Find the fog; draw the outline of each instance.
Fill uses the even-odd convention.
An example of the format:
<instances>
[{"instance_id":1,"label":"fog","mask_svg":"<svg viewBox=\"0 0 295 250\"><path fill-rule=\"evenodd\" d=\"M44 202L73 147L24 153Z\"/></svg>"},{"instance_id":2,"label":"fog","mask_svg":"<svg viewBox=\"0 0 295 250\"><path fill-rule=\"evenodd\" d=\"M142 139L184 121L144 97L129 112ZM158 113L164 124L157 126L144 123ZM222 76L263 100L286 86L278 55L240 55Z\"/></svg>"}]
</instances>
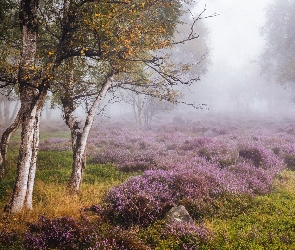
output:
<instances>
[{"instance_id":1,"label":"fog","mask_svg":"<svg viewBox=\"0 0 295 250\"><path fill-rule=\"evenodd\" d=\"M199 102L208 104L209 109L213 112L260 112L274 114L281 112L293 112L294 107L291 94L284 86L277 84L275 79L266 79L266 76L261 75L261 68L259 62L261 53L265 45L265 41L260 34L260 31L265 22L265 8L270 1L264 0L257 1L253 0L243 0L239 1L231 0L212 0L208 1L202 0L195 11L197 12L206 7L206 14L210 15L215 12L219 14L218 16L205 19L204 21L210 30L210 40L211 64L206 75L202 77L200 81L190 88L189 91L185 90L185 100L190 103L193 102L197 103Z\"/></svg>"},{"instance_id":2,"label":"fog","mask_svg":"<svg viewBox=\"0 0 295 250\"><path fill-rule=\"evenodd\" d=\"M217 13L217 16L202 19L209 31L209 37L210 63L207 73L199 78L201 79L190 86L185 85L180 89L184 95L181 101L190 104L206 104L205 108L200 111L209 114L219 114L230 113L234 115L255 116L274 116L279 117L282 115L291 116L295 110L292 92L285 86L280 85L274 76L271 77L261 74L261 55L266 45L266 41L261 35L261 30L266 21L265 14L265 8L273 0L242 0L238 1L232 0L201 0L194 10L194 16L198 16L205 8L206 10L202 17L210 16ZM128 113L132 112L132 107L121 103L112 104L107 111L111 115ZM200 112L189 105L179 105L170 113L181 112Z\"/></svg>"}]
</instances>

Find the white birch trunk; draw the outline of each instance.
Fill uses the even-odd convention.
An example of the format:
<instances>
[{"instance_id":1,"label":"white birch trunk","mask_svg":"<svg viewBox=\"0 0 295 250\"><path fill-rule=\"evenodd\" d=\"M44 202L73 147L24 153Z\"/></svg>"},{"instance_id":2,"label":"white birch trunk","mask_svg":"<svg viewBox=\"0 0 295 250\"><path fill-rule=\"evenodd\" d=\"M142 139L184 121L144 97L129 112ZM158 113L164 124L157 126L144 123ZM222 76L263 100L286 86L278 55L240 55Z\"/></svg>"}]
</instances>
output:
<instances>
[{"instance_id":1,"label":"white birch trunk","mask_svg":"<svg viewBox=\"0 0 295 250\"><path fill-rule=\"evenodd\" d=\"M38 149L39 143L39 136L40 120L42 109L42 105L41 107L39 106L36 113L35 122L34 134L32 151L32 155L30 165L28 180L25 202L24 206L28 209L32 209L33 207L33 194L34 182L36 170L37 156L39 148Z\"/></svg>"},{"instance_id":2,"label":"white birch trunk","mask_svg":"<svg viewBox=\"0 0 295 250\"><path fill-rule=\"evenodd\" d=\"M83 129L79 131L71 129L72 138L73 152L73 160L72 171L70 179L68 185L68 189L72 194L77 193L80 189L83 175L83 171L86 165L86 148L88 136L94 120L95 114L101 102L102 101L111 85L111 79L108 79L102 87L100 91L88 112L85 123ZM71 115L71 119L73 119L73 115Z\"/></svg>"},{"instance_id":3,"label":"white birch trunk","mask_svg":"<svg viewBox=\"0 0 295 250\"><path fill-rule=\"evenodd\" d=\"M22 118L22 123L21 144L19 152L19 156L17 168L17 174L13 192L10 202L8 205L8 210L13 213L18 212L25 208L32 209L32 195L35 175L36 167L36 160L38 151L39 135L39 124L42 106L43 106L46 92L40 94L39 96L38 90L26 88L22 95L24 96L22 102L23 107L21 107L24 111Z\"/></svg>"},{"instance_id":4,"label":"white birch trunk","mask_svg":"<svg viewBox=\"0 0 295 250\"><path fill-rule=\"evenodd\" d=\"M38 0L20 0L20 21L22 32L22 53L19 67L18 78L21 106L21 122L22 126L21 139L17 169L16 178L12 195L9 203L6 208L7 211L14 213L19 212L25 208L32 208L32 193L36 168L36 159L38 150L39 136L39 124L41 112L47 91L43 84L36 79L34 67L37 45L37 16Z\"/></svg>"}]
</instances>

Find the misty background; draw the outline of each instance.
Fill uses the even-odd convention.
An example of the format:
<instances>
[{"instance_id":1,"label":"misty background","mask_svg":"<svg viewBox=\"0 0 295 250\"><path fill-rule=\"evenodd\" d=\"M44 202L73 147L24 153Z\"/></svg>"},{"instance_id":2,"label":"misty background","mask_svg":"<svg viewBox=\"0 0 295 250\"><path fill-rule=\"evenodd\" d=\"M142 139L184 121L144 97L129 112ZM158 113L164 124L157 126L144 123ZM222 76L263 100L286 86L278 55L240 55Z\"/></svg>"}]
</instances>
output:
<instances>
[{"instance_id":1,"label":"misty background","mask_svg":"<svg viewBox=\"0 0 295 250\"><path fill-rule=\"evenodd\" d=\"M285 86L278 83L275 76L271 77L262 73L261 66L261 55L266 45L265 38L261 35L261 31L266 21L266 7L273 0L243 0L239 1L231 0L200 0L194 10L193 16L197 16L205 9L202 20L205 24L209 31L209 54L210 64L205 75L200 76L200 80L190 86L185 86L180 90L183 94L182 100L187 103L202 104L208 105L201 111L207 113L231 113L249 115L266 115L270 116L289 115L295 111L294 106L294 98L292 92ZM126 106L122 102L109 107L110 114L121 114L125 112L130 112L131 107ZM190 106L182 104L173 109L179 111L199 112ZM216 13L219 15L212 17L205 17L214 15Z\"/></svg>"},{"instance_id":2,"label":"misty background","mask_svg":"<svg viewBox=\"0 0 295 250\"><path fill-rule=\"evenodd\" d=\"M262 0L258 1L252 0L245 1L225 0L214 0L206 1L204 0L199 3L198 8L206 5L206 13L209 15L215 12L220 15L212 18L207 18L205 21L210 31L211 63L207 73L195 86L191 88L191 93L186 92L186 97L189 102L193 102L198 100L209 105L212 112L244 112L277 114L283 112L294 112L294 106L292 94L286 87L277 83L275 77L271 78L261 74L260 57L266 43L264 38L260 35L262 27L265 23L265 8L272 1Z\"/></svg>"}]
</instances>

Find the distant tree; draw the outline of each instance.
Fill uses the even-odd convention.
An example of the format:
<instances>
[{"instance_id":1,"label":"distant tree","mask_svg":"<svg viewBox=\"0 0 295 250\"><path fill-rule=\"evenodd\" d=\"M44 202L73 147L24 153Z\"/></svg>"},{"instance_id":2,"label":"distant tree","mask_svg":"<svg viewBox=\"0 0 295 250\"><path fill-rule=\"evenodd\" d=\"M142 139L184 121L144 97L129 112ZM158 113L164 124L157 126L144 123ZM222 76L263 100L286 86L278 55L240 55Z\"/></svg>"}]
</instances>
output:
<instances>
[{"instance_id":1,"label":"distant tree","mask_svg":"<svg viewBox=\"0 0 295 250\"><path fill-rule=\"evenodd\" d=\"M164 99L161 100L159 97L146 94L142 94L138 89L135 91L128 90L120 92L120 98L126 103L131 105L134 117L137 124L140 127L149 125L155 117L157 115L161 113L173 110L176 104L172 104L177 100L177 96L171 98L171 102Z\"/></svg>"},{"instance_id":2,"label":"distant tree","mask_svg":"<svg viewBox=\"0 0 295 250\"><path fill-rule=\"evenodd\" d=\"M274 0L266 7L266 22L261 31L262 36L266 39L266 48L262 54L261 57L262 72L269 76L274 76L277 78L278 82L286 84L295 82L295 9L295 1L291 0Z\"/></svg>"}]
</instances>

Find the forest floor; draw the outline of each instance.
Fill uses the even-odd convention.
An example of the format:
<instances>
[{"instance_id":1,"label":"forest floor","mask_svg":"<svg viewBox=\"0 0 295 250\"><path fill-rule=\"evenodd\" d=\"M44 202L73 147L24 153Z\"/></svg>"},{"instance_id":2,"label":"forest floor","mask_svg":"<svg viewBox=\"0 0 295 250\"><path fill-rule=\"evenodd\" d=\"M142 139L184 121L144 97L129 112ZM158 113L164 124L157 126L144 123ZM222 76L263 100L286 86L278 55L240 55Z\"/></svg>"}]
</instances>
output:
<instances>
[{"instance_id":1,"label":"forest floor","mask_svg":"<svg viewBox=\"0 0 295 250\"><path fill-rule=\"evenodd\" d=\"M8 151L7 174L0 182L0 249L168 249L295 249L295 137L295 124L291 119L280 120L266 119L261 121L245 118L238 120L229 118L222 120L211 118L204 121L200 118L176 117L168 123L160 123L140 129L131 124L119 121L95 125L88 143L88 161L83 178L82 190L75 196L68 195L66 188L71 172L72 155L70 151L69 130L58 122L42 126L41 139L34 190L34 209L17 214L7 214L2 212L12 190L18 153L19 131L12 137ZM165 214L170 208L180 204L184 205L194 220L194 225L179 224L167 225L163 219Z\"/></svg>"}]
</instances>

